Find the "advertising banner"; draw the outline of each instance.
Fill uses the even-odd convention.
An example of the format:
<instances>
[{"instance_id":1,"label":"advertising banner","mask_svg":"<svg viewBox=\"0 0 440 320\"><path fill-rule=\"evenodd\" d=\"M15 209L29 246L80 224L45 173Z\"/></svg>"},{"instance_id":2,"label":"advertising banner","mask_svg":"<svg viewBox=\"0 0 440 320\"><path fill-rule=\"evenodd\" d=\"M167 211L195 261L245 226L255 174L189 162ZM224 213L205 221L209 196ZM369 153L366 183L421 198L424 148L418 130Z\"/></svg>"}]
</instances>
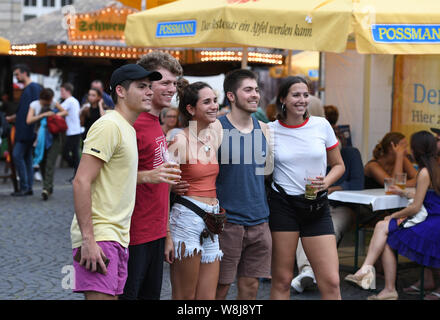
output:
<instances>
[{"instance_id":1,"label":"advertising banner","mask_svg":"<svg viewBox=\"0 0 440 320\"><path fill-rule=\"evenodd\" d=\"M440 55L404 55L402 56L396 56L394 82L393 108L392 121L392 130L403 133L408 139L412 133L421 130L425 130L430 131L431 127L440 128Z\"/></svg>"}]
</instances>

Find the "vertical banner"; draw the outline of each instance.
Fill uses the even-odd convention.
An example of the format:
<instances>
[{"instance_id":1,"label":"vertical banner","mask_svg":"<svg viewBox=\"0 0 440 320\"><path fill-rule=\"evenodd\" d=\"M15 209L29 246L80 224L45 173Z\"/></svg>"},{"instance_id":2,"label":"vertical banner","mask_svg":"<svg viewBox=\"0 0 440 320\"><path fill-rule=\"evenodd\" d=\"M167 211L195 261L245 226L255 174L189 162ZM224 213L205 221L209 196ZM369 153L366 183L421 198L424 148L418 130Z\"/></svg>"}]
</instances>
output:
<instances>
[{"instance_id":1,"label":"vertical banner","mask_svg":"<svg viewBox=\"0 0 440 320\"><path fill-rule=\"evenodd\" d=\"M409 139L412 133L422 130L430 131L431 127L440 128L440 55L396 55L394 79L393 109L392 116L392 130L401 132Z\"/></svg>"}]
</instances>

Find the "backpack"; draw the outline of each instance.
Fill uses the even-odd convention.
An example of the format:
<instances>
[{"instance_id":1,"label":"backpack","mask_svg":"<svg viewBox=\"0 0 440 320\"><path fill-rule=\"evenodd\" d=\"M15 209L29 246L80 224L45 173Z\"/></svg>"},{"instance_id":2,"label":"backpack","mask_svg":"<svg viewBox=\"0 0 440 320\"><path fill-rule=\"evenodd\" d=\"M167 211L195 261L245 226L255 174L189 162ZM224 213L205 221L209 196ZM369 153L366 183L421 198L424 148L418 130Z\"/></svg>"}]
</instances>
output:
<instances>
[{"instance_id":1,"label":"backpack","mask_svg":"<svg viewBox=\"0 0 440 320\"><path fill-rule=\"evenodd\" d=\"M51 134L55 134L62 133L67 131L67 126L66 122L64 118L56 114L47 118L47 125L48 129Z\"/></svg>"}]
</instances>

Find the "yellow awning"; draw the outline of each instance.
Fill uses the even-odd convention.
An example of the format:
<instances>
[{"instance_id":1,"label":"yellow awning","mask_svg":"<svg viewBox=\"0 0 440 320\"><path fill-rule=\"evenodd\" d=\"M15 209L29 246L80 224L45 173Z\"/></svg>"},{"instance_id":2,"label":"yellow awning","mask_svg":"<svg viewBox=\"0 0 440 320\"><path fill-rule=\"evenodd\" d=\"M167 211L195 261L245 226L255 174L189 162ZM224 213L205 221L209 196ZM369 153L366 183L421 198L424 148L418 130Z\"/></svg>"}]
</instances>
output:
<instances>
[{"instance_id":1,"label":"yellow awning","mask_svg":"<svg viewBox=\"0 0 440 320\"><path fill-rule=\"evenodd\" d=\"M125 31L126 44L130 46L162 47L240 47L244 46L317 51L338 52L345 52L352 14L352 0L307 0L182 0L137 13L128 16Z\"/></svg>"},{"instance_id":2,"label":"yellow awning","mask_svg":"<svg viewBox=\"0 0 440 320\"><path fill-rule=\"evenodd\" d=\"M0 54L8 54L10 50L10 44L9 40L8 40L4 38L0 37Z\"/></svg>"},{"instance_id":3,"label":"yellow awning","mask_svg":"<svg viewBox=\"0 0 440 320\"><path fill-rule=\"evenodd\" d=\"M357 51L361 53L394 54L440 54L440 0L357 0L353 7L353 20Z\"/></svg>"}]
</instances>

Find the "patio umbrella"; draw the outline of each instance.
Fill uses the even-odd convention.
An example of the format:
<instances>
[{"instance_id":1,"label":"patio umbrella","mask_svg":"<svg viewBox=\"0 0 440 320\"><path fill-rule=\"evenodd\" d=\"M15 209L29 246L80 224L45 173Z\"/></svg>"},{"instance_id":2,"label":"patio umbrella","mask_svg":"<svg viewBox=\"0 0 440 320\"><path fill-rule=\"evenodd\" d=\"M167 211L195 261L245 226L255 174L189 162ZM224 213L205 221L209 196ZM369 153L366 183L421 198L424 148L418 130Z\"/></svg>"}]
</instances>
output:
<instances>
[{"instance_id":1,"label":"patio umbrella","mask_svg":"<svg viewBox=\"0 0 440 320\"><path fill-rule=\"evenodd\" d=\"M353 20L357 51L361 53L394 54L440 54L440 1L436 0L358 0L353 7Z\"/></svg>"},{"instance_id":2,"label":"patio umbrella","mask_svg":"<svg viewBox=\"0 0 440 320\"><path fill-rule=\"evenodd\" d=\"M135 46L162 47L267 47L271 48L303 50L337 52L345 52L351 22L352 10L352 0L311 0L307 1L299 0L182 0L137 13L128 16L125 31L126 45Z\"/></svg>"},{"instance_id":3,"label":"patio umbrella","mask_svg":"<svg viewBox=\"0 0 440 320\"><path fill-rule=\"evenodd\" d=\"M9 40L8 40L4 38L0 37L0 54L8 54L10 50L10 44Z\"/></svg>"}]
</instances>

